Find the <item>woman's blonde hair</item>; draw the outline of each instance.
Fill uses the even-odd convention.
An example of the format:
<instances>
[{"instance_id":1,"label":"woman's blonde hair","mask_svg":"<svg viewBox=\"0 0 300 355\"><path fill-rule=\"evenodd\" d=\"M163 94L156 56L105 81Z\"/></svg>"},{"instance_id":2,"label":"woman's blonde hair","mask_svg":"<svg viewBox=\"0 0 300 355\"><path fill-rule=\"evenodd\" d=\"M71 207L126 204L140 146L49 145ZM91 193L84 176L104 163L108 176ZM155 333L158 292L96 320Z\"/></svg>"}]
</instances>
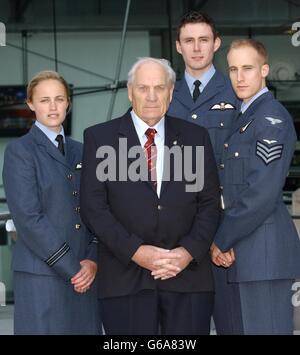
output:
<instances>
[{"instance_id":1,"label":"woman's blonde hair","mask_svg":"<svg viewBox=\"0 0 300 355\"><path fill-rule=\"evenodd\" d=\"M32 78L28 84L27 89L27 102L32 102L33 92L35 87L41 82L45 80L49 80L50 79L59 81L64 87L66 92L68 102L69 102L70 105L70 89L68 84L64 78L58 73L54 71L49 70L45 70L38 73Z\"/></svg>"}]
</instances>

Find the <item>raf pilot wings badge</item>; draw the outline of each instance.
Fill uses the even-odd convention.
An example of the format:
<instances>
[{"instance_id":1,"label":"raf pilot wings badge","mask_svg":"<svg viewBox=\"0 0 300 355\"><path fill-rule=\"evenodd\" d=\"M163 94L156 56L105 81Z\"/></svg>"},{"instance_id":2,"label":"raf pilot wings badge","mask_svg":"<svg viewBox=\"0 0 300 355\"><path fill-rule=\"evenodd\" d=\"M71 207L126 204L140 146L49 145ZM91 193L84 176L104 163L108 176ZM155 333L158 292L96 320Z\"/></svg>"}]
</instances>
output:
<instances>
[{"instance_id":1,"label":"raf pilot wings badge","mask_svg":"<svg viewBox=\"0 0 300 355\"><path fill-rule=\"evenodd\" d=\"M212 110L218 110L222 111L229 110L235 110L236 108L233 104L229 103L221 102L216 104L215 104L209 109Z\"/></svg>"}]
</instances>

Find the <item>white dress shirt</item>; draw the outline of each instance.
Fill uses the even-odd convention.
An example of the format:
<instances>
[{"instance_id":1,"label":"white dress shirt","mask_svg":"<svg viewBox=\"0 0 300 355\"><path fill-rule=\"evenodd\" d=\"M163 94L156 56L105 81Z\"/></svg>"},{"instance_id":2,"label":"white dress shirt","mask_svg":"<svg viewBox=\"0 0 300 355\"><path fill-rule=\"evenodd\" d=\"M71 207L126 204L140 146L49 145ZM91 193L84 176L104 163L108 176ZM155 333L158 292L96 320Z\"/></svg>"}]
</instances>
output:
<instances>
[{"instance_id":1,"label":"white dress shirt","mask_svg":"<svg viewBox=\"0 0 300 355\"><path fill-rule=\"evenodd\" d=\"M157 132L155 135L154 140L157 150L156 170L157 176L157 194L160 198L160 194L163 174L164 149L165 133L165 118L163 117L155 126L151 127L136 115L132 109L131 115L134 125L136 131L141 145L143 148L148 139L145 133L148 128L154 128Z\"/></svg>"}]
</instances>

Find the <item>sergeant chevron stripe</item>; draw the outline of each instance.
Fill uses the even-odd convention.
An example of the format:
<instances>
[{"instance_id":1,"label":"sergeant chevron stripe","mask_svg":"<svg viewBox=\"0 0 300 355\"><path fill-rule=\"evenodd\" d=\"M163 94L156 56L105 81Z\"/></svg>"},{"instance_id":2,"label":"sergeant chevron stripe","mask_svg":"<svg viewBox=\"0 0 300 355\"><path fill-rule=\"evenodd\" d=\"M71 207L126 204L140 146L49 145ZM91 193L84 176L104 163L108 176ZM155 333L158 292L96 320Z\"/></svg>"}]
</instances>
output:
<instances>
[{"instance_id":1,"label":"sergeant chevron stripe","mask_svg":"<svg viewBox=\"0 0 300 355\"><path fill-rule=\"evenodd\" d=\"M51 267L57 262L70 250L70 248L65 242L56 252L45 261L48 265L49 266Z\"/></svg>"},{"instance_id":2,"label":"sergeant chevron stripe","mask_svg":"<svg viewBox=\"0 0 300 355\"><path fill-rule=\"evenodd\" d=\"M259 158L263 160L263 162L267 165L271 163L271 162L281 158L283 149L283 145L281 144L274 145L270 147L263 143L259 141L257 141L256 146L256 154Z\"/></svg>"}]
</instances>

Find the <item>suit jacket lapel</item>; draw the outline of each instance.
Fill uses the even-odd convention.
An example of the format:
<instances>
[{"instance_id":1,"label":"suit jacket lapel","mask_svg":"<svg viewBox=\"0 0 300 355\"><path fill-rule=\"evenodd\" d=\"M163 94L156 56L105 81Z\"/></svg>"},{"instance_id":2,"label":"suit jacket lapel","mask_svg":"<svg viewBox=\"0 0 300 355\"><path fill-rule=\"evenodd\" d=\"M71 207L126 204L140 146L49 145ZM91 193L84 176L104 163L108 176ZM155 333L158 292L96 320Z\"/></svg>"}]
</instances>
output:
<instances>
[{"instance_id":1,"label":"suit jacket lapel","mask_svg":"<svg viewBox=\"0 0 300 355\"><path fill-rule=\"evenodd\" d=\"M127 140L127 155L130 149L131 148L137 146L141 147L141 144L135 128L132 119L130 112L132 110L129 110L121 119L121 121L119 129L119 134L118 139L121 138L126 138ZM152 189L155 194L156 192L153 187L152 183L149 182L151 181L143 181L143 183L147 184L149 188L151 188ZM129 165L137 159L135 158L131 158L127 157L128 164L127 168L129 168ZM117 143L117 147L119 147L119 140Z\"/></svg>"},{"instance_id":2,"label":"suit jacket lapel","mask_svg":"<svg viewBox=\"0 0 300 355\"><path fill-rule=\"evenodd\" d=\"M31 128L30 132L34 137L38 145L40 145L44 146L48 154L55 160L69 168L70 168L70 165L66 159L66 157L62 155L59 151L55 146L41 130L35 125L34 124Z\"/></svg>"},{"instance_id":3,"label":"suit jacket lapel","mask_svg":"<svg viewBox=\"0 0 300 355\"><path fill-rule=\"evenodd\" d=\"M171 118L167 116L165 118L165 141L164 146L170 149L175 146L177 146L181 147L180 134L175 128L173 124L172 123L172 118ZM160 196L162 196L162 194L165 190L169 182L173 180L174 176L174 165L170 163L170 170L168 173L166 170L167 166L165 162L166 162L166 154L164 154L164 168Z\"/></svg>"},{"instance_id":4,"label":"suit jacket lapel","mask_svg":"<svg viewBox=\"0 0 300 355\"><path fill-rule=\"evenodd\" d=\"M194 103L188 86L184 77L176 83L176 86L174 92L174 97L189 109L191 108L195 110L220 92L223 88L225 83L224 84L224 79L217 70L214 75L200 95L196 102Z\"/></svg>"},{"instance_id":5,"label":"suit jacket lapel","mask_svg":"<svg viewBox=\"0 0 300 355\"><path fill-rule=\"evenodd\" d=\"M138 136L136 131L131 117L130 110L121 118L121 122L119 128L119 133L117 145L119 148L119 139L122 138L126 138L127 140L127 154L131 147L137 146L141 146ZM135 160L134 158L128 158L129 163Z\"/></svg>"},{"instance_id":6,"label":"suit jacket lapel","mask_svg":"<svg viewBox=\"0 0 300 355\"><path fill-rule=\"evenodd\" d=\"M79 159L77 151L73 142L71 138L66 137L66 142L65 151L66 153L65 158L66 160L72 168L73 169L75 168L76 164L82 162L77 160Z\"/></svg>"},{"instance_id":7,"label":"suit jacket lapel","mask_svg":"<svg viewBox=\"0 0 300 355\"><path fill-rule=\"evenodd\" d=\"M232 134L238 131L240 131L240 133L243 133L252 122L255 118L255 116L253 116L254 111L256 110L258 105L263 101L272 98L272 94L270 92L266 92L268 93L263 94L256 99L248 108L244 113L238 116L233 127Z\"/></svg>"},{"instance_id":8,"label":"suit jacket lapel","mask_svg":"<svg viewBox=\"0 0 300 355\"><path fill-rule=\"evenodd\" d=\"M224 86L224 80L222 76L216 71L214 75L201 93L194 106L196 109L198 106L202 106L205 102L209 100L220 92Z\"/></svg>"},{"instance_id":9,"label":"suit jacket lapel","mask_svg":"<svg viewBox=\"0 0 300 355\"><path fill-rule=\"evenodd\" d=\"M186 107L188 108L188 109L194 105L194 103L190 92L186 81L184 77L179 81L177 81L174 91L174 97L179 101Z\"/></svg>"}]
</instances>

